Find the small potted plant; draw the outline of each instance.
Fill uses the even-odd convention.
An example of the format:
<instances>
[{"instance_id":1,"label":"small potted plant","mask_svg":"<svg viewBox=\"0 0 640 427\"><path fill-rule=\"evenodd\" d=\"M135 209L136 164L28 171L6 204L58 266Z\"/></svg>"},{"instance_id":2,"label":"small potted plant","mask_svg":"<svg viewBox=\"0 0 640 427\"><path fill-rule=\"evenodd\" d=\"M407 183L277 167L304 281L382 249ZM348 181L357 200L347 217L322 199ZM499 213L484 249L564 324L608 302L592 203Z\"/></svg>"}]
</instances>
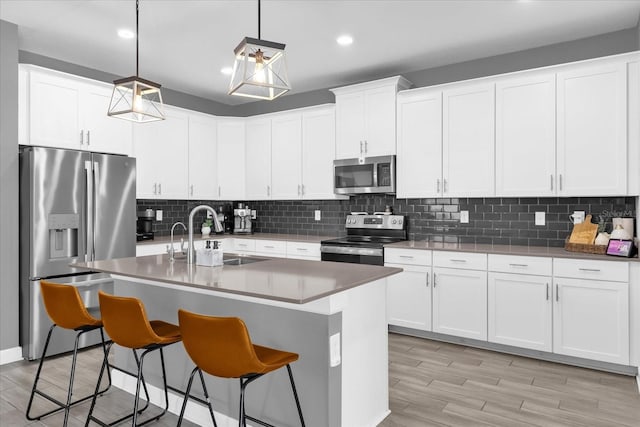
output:
<instances>
[{"instance_id":1,"label":"small potted plant","mask_svg":"<svg viewBox=\"0 0 640 427\"><path fill-rule=\"evenodd\" d=\"M206 219L203 223L201 228L201 232L203 237L207 237L210 235L211 231L212 223L212 219Z\"/></svg>"},{"instance_id":2,"label":"small potted plant","mask_svg":"<svg viewBox=\"0 0 640 427\"><path fill-rule=\"evenodd\" d=\"M598 222L598 233L594 243L599 246L605 246L608 244L610 237L609 233L605 233L606 227L606 218L601 215Z\"/></svg>"}]
</instances>

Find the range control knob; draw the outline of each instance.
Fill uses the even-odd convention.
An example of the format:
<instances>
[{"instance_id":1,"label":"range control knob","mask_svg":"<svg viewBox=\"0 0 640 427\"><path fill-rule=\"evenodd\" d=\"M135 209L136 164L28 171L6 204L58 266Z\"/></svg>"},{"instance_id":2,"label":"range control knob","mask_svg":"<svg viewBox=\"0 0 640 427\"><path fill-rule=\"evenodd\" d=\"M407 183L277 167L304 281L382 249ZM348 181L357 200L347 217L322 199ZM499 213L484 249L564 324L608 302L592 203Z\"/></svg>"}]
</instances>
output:
<instances>
[{"instance_id":1,"label":"range control knob","mask_svg":"<svg viewBox=\"0 0 640 427\"><path fill-rule=\"evenodd\" d=\"M394 218L392 221L392 224L396 224L397 222L396 218L395 220Z\"/></svg>"},{"instance_id":2,"label":"range control knob","mask_svg":"<svg viewBox=\"0 0 640 427\"><path fill-rule=\"evenodd\" d=\"M402 225L403 220L401 219L399 219L398 222L399 225Z\"/></svg>"}]
</instances>

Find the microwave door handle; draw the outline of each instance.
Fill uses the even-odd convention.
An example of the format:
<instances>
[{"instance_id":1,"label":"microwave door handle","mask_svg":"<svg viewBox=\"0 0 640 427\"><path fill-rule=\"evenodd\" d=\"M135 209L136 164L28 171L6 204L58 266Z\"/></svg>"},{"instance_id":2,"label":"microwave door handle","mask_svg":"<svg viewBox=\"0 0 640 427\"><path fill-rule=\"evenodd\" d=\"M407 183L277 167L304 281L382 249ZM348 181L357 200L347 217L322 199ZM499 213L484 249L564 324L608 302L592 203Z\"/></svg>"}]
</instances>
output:
<instances>
[{"instance_id":1,"label":"microwave door handle","mask_svg":"<svg viewBox=\"0 0 640 427\"><path fill-rule=\"evenodd\" d=\"M86 203L86 224L85 247L85 263L91 260L92 236L94 231L93 228L93 174L91 161L85 161L86 191L85 189Z\"/></svg>"}]
</instances>

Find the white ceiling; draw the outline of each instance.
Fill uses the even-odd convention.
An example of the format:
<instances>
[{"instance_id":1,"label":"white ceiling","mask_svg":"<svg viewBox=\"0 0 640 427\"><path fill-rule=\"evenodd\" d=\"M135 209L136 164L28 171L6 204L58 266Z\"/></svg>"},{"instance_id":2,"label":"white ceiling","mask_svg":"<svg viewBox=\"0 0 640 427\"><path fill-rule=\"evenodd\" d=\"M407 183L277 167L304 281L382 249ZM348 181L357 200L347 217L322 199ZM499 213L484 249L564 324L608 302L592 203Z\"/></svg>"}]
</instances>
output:
<instances>
[{"instance_id":1,"label":"white ceiling","mask_svg":"<svg viewBox=\"0 0 640 427\"><path fill-rule=\"evenodd\" d=\"M330 87L542 46L635 27L640 15L640 0L498 0L262 0L262 39L285 43L290 79L295 93ZM248 99L227 95L229 77L220 73L221 68L232 65L234 49L244 36L257 37L257 0L140 0L140 76L160 83L165 87L231 105L248 102ZM135 40L122 40L115 34L122 26L135 30L135 0L0 0L0 19L19 25L19 49L123 76L135 75ZM335 38L345 32L354 37L354 44L346 48L337 45Z\"/></svg>"}]
</instances>

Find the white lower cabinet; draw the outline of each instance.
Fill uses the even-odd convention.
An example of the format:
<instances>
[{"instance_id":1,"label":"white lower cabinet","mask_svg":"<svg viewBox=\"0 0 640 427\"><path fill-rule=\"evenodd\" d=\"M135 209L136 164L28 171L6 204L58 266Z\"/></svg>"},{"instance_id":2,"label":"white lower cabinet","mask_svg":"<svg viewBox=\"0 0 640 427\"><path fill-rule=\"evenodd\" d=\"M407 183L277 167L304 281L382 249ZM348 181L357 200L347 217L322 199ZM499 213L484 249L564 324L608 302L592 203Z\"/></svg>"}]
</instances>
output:
<instances>
[{"instance_id":1,"label":"white lower cabinet","mask_svg":"<svg viewBox=\"0 0 640 427\"><path fill-rule=\"evenodd\" d=\"M487 272L483 271L433 267L433 331L440 333L481 340L487 340Z\"/></svg>"},{"instance_id":2,"label":"white lower cabinet","mask_svg":"<svg viewBox=\"0 0 640 427\"><path fill-rule=\"evenodd\" d=\"M387 319L389 325L399 326L428 331L432 331L431 306L431 267L388 263L384 266L403 268L403 272L387 277Z\"/></svg>"},{"instance_id":3,"label":"white lower cabinet","mask_svg":"<svg viewBox=\"0 0 640 427\"><path fill-rule=\"evenodd\" d=\"M552 322L551 277L517 274L488 272L488 341L496 343L549 352L552 352Z\"/></svg>"},{"instance_id":4,"label":"white lower cabinet","mask_svg":"<svg viewBox=\"0 0 640 427\"><path fill-rule=\"evenodd\" d=\"M314 260L319 261L321 260L320 243L302 242L294 242L286 241L286 257L289 258L295 259Z\"/></svg>"},{"instance_id":5,"label":"white lower cabinet","mask_svg":"<svg viewBox=\"0 0 640 427\"><path fill-rule=\"evenodd\" d=\"M625 282L616 282L567 278L554 278L554 321L553 344L555 353L627 365L629 360L629 284Z\"/></svg>"}]
</instances>

